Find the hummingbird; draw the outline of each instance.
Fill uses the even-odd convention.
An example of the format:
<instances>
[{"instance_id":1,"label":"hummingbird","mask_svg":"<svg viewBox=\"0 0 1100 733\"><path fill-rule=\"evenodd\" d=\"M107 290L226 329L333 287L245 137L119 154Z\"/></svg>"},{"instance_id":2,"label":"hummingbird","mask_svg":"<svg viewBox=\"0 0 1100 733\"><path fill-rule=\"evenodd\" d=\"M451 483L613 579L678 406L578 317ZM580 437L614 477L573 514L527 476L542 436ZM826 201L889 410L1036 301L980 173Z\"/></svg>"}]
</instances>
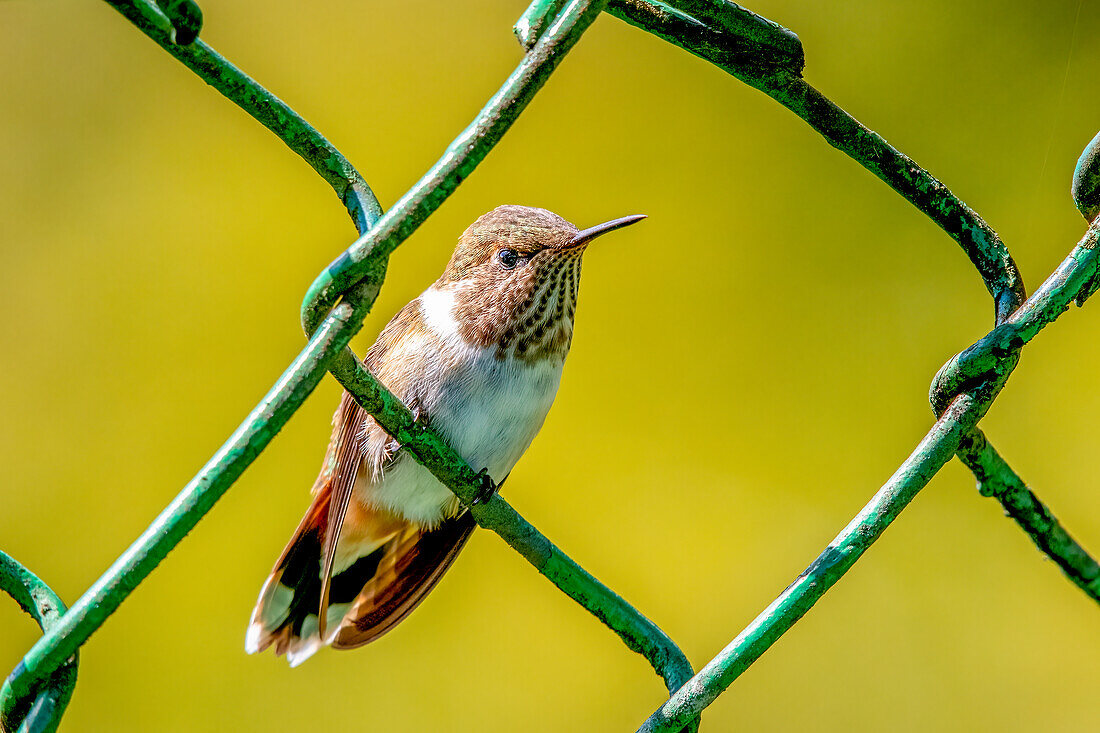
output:
<instances>
[{"instance_id":1,"label":"hummingbird","mask_svg":"<svg viewBox=\"0 0 1100 733\"><path fill-rule=\"evenodd\" d=\"M582 230L546 209L505 204L480 217L464 231L441 277L391 319L362 361L369 371L498 489L540 429L557 392L564 363L571 344L583 252L596 237L646 218L642 214L620 218ZM245 651L252 654L270 647L295 667L326 645L338 649L355 648L379 638L414 610L454 561L476 526L471 514L455 495L402 449L345 390L334 417L332 436L312 491L312 502L261 589L246 635Z\"/></svg>"}]
</instances>

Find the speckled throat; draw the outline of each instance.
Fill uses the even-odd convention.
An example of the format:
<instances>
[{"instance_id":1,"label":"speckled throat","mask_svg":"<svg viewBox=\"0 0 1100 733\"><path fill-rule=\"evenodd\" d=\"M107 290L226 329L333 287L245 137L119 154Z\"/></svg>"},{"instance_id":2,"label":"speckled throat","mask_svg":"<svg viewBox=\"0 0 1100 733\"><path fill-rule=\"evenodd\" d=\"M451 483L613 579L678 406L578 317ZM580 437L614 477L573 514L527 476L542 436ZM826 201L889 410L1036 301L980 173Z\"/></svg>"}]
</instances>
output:
<instances>
[{"instance_id":1,"label":"speckled throat","mask_svg":"<svg viewBox=\"0 0 1100 733\"><path fill-rule=\"evenodd\" d=\"M570 250L550 250L537 253L527 277L523 277L511 287L489 291L482 289L477 281L463 283L455 290L455 313L461 336L472 345L494 348L497 359L513 358L527 362L549 359L563 361L570 347L581 272L583 246Z\"/></svg>"},{"instance_id":2,"label":"speckled throat","mask_svg":"<svg viewBox=\"0 0 1100 733\"><path fill-rule=\"evenodd\" d=\"M553 262L540 275L540 282L521 307L509 328L505 330L497 344L497 358L513 357L521 360L564 359L570 347L582 264L582 249L556 254Z\"/></svg>"}]
</instances>

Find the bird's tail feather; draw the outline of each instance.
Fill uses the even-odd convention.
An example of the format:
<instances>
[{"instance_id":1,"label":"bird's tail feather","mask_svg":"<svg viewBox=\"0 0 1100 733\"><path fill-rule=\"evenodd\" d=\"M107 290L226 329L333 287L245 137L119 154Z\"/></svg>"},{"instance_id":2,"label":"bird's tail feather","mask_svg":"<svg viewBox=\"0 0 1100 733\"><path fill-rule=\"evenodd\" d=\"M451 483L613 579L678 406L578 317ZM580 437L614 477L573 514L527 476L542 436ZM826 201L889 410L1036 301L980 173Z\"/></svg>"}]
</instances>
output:
<instances>
[{"instance_id":1,"label":"bird's tail feather","mask_svg":"<svg viewBox=\"0 0 1100 733\"><path fill-rule=\"evenodd\" d=\"M290 666L296 666L327 644L341 649L360 646L382 635L414 609L452 563L475 525L469 513L446 521L431 530L359 507L344 521L343 536L356 536L354 548L339 547L342 558L333 574L329 588L324 639L318 632L322 587L321 577L323 544L329 512L329 492L320 491L263 586L246 634L246 651L253 654L272 646L277 655L286 654Z\"/></svg>"}]
</instances>

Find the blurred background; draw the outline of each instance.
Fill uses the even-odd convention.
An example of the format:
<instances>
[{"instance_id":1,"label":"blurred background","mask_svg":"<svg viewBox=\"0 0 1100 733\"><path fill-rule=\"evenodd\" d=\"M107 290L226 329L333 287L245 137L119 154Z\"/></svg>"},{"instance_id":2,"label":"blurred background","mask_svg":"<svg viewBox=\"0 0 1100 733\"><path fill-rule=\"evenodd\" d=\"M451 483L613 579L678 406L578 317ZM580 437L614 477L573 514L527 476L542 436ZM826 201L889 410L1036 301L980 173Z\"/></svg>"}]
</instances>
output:
<instances>
[{"instance_id":1,"label":"blurred background","mask_svg":"<svg viewBox=\"0 0 1100 733\"><path fill-rule=\"evenodd\" d=\"M439 275L462 228L501 202L545 206L584 226L638 211L651 218L589 253L576 334L561 391L542 433L509 480L507 499L564 550L672 634L697 668L711 658L808 564L913 449L932 422L926 387L941 364L991 327L992 302L960 248L916 210L775 103L699 59L606 15L590 30L498 148L393 258L384 290L355 347L361 354L391 315ZM355 235L330 188L275 138L100 2L11 0L0 5L0 406L0 545L72 601L102 573L219 446L303 346L297 311L307 284ZM431 598L393 633L357 652L321 654L299 669L242 650L245 625L259 586L303 511L327 441L339 388L330 377L216 508L87 644L65 731L150 730L632 731L666 696L648 665L489 532L480 531ZM1086 730L1095 725L1100 631L1096 609L952 461L837 588L706 712L704 730ZM1100 126L1096 2L807 2L759 0L751 8L797 31L806 46L808 80L945 182L1001 233L1033 291L1086 229L1067 192L1076 156ZM521 58L510 29L525 2L207 2L203 38L286 101L338 145L389 206L432 164ZM1034 341L983 425L990 439L1083 544L1100 553L1100 481L1095 477L1100 304L1071 311ZM11 601L0 601L0 667L13 667L39 632Z\"/></svg>"}]
</instances>

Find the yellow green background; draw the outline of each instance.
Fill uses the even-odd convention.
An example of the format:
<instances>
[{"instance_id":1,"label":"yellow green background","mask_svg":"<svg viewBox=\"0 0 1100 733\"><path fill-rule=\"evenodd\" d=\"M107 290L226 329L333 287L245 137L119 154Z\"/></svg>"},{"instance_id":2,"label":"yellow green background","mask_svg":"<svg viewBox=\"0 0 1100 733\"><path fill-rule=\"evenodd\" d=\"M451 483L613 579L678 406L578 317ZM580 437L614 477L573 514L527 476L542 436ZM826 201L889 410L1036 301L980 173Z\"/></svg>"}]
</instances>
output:
<instances>
[{"instance_id":1,"label":"yellow green background","mask_svg":"<svg viewBox=\"0 0 1100 733\"><path fill-rule=\"evenodd\" d=\"M951 240L902 199L772 101L698 59L607 15L595 24L495 152L393 258L385 288L355 347L362 353L390 315L438 276L461 229L501 202L545 206L584 226L637 211L651 218L590 250L570 363L545 429L509 479L508 500L569 554L670 632L697 667L711 658L806 566L903 460L931 424L926 387L940 365L990 328L993 306L976 272ZM326 184L268 133L100 2L9 0L0 4L0 546L41 575L70 603L99 576L225 439L304 343L296 313L306 285L354 237L350 222ZM259 586L307 503L339 391L330 378L218 506L86 645L65 731L323 730L420 731L632 731L665 696L649 666L489 532L478 532L448 577L417 612L383 640L352 653L323 653L299 669L242 651L245 624ZM1097 720L1098 610L952 462L852 572L704 714L704 731L883 730L1091 730ZM751 7L797 31L806 47L808 80L943 180L1001 233L1033 290L1085 230L1067 192L1075 159L1099 126L1100 15L1094 2L759 2ZM521 2L209 2L202 37L298 110L350 157L388 206L434 161L521 58L510 30ZM1100 552L1100 480L1095 476L1100 405L1100 303L1073 310L1035 340L983 425L993 442L1085 546ZM0 668L13 667L38 631L7 601L0 603Z\"/></svg>"}]
</instances>

